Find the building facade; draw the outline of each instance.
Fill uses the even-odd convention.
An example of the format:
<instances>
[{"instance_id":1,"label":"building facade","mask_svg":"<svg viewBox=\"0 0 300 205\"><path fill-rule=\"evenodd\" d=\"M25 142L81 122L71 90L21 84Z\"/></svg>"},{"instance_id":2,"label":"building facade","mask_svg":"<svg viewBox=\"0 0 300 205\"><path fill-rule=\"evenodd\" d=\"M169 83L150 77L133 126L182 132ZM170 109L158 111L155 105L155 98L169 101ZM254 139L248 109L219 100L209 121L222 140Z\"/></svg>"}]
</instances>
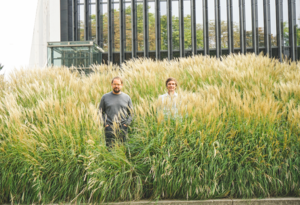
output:
<instances>
[{"instance_id":1,"label":"building facade","mask_svg":"<svg viewBox=\"0 0 300 205\"><path fill-rule=\"evenodd\" d=\"M156 59L170 59L189 56L196 54L209 55L218 57L232 53L246 53L251 52L257 54L262 52L266 55L280 59L289 58L294 61L300 59L300 0L128 0L60 0L61 41L94 41L104 50L102 62L119 64L132 58L145 57Z\"/></svg>"},{"instance_id":2,"label":"building facade","mask_svg":"<svg viewBox=\"0 0 300 205\"><path fill-rule=\"evenodd\" d=\"M61 32L60 27L60 0L38 0L35 20L33 33L31 47L29 62L29 67L46 67L48 62L47 53L47 43L53 41L61 41L60 36Z\"/></svg>"}]
</instances>

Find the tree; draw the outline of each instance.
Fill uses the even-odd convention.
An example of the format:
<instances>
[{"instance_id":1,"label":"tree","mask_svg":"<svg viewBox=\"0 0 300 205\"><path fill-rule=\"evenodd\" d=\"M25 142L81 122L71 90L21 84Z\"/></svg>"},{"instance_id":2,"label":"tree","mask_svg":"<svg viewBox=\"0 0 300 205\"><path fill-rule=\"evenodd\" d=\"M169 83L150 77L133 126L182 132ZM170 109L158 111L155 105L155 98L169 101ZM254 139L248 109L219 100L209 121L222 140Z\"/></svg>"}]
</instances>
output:
<instances>
[{"instance_id":1,"label":"tree","mask_svg":"<svg viewBox=\"0 0 300 205\"><path fill-rule=\"evenodd\" d=\"M288 22L283 22L283 45L285 46L289 46L289 31Z\"/></svg>"},{"instance_id":2,"label":"tree","mask_svg":"<svg viewBox=\"0 0 300 205\"><path fill-rule=\"evenodd\" d=\"M0 62L0 71L3 69L4 65L3 66Z\"/></svg>"},{"instance_id":3,"label":"tree","mask_svg":"<svg viewBox=\"0 0 300 205\"><path fill-rule=\"evenodd\" d=\"M143 51L144 47L143 20L143 4L137 4L137 43L139 51ZM125 36L126 40L125 51L132 51L132 44L131 13L131 6L125 7ZM118 9L113 9L114 19L114 50L119 52L120 46L120 28L119 17L120 13ZM155 15L152 13L148 13L149 37L149 50L154 51L156 47L155 40L155 31L156 27L155 22ZM161 28L161 50L168 50L167 25L167 15L162 15L160 20ZM178 51L179 47L179 18L174 16L173 15L172 20L173 49ZM192 41L191 38L191 16L189 15L184 18L185 45L185 48L191 48ZM102 14L103 24L103 43L102 47L106 52L108 49L108 36L107 13ZM197 46L199 48L203 48L203 28L202 24L196 24ZM93 22L94 17L92 17L92 26L96 26L96 23ZM96 29L92 29L92 36L94 31ZM150 9L150 6L147 8Z\"/></svg>"}]
</instances>

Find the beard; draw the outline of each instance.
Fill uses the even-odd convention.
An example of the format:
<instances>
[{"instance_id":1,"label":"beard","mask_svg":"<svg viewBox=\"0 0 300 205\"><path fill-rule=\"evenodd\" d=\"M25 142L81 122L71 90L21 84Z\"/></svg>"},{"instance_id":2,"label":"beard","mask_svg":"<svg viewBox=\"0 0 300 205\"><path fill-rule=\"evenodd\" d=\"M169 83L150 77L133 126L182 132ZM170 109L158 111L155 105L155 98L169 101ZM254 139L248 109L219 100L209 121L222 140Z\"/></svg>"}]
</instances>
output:
<instances>
[{"instance_id":1,"label":"beard","mask_svg":"<svg viewBox=\"0 0 300 205\"><path fill-rule=\"evenodd\" d=\"M120 93L121 90L119 88L115 88L112 90L116 93Z\"/></svg>"}]
</instances>

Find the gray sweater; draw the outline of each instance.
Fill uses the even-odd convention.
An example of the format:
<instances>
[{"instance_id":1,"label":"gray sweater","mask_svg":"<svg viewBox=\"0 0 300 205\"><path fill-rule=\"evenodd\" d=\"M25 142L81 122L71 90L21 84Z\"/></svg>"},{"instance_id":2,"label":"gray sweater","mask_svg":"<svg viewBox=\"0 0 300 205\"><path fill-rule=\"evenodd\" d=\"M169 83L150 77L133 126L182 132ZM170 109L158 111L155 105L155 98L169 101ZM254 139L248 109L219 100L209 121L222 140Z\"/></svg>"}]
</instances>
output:
<instances>
[{"instance_id":1,"label":"gray sweater","mask_svg":"<svg viewBox=\"0 0 300 205\"><path fill-rule=\"evenodd\" d=\"M103 95L99 107L100 112L102 113L102 117L104 125L112 125L114 121L115 122L119 124L126 124L127 126L131 123L133 116L133 107L131 99L128 95L122 92L123 93L117 94L113 94L113 92L109 92L109 93Z\"/></svg>"}]
</instances>

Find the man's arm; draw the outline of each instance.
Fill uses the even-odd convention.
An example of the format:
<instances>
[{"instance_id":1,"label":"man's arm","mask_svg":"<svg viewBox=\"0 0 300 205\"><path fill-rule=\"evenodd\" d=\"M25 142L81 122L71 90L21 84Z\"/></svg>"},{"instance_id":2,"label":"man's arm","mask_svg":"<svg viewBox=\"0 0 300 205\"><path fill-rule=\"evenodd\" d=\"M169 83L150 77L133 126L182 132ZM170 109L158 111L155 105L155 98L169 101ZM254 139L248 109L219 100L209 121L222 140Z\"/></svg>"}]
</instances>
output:
<instances>
[{"instance_id":1,"label":"man's arm","mask_svg":"<svg viewBox=\"0 0 300 205\"><path fill-rule=\"evenodd\" d=\"M103 125L106 126L106 117L105 108L105 104L104 97L102 97L100 102L99 109L102 116Z\"/></svg>"},{"instance_id":2,"label":"man's arm","mask_svg":"<svg viewBox=\"0 0 300 205\"><path fill-rule=\"evenodd\" d=\"M133 105L131 99L132 98L129 98L127 110L128 117L125 124L127 126L132 122L133 116Z\"/></svg>"}]
</instances>

